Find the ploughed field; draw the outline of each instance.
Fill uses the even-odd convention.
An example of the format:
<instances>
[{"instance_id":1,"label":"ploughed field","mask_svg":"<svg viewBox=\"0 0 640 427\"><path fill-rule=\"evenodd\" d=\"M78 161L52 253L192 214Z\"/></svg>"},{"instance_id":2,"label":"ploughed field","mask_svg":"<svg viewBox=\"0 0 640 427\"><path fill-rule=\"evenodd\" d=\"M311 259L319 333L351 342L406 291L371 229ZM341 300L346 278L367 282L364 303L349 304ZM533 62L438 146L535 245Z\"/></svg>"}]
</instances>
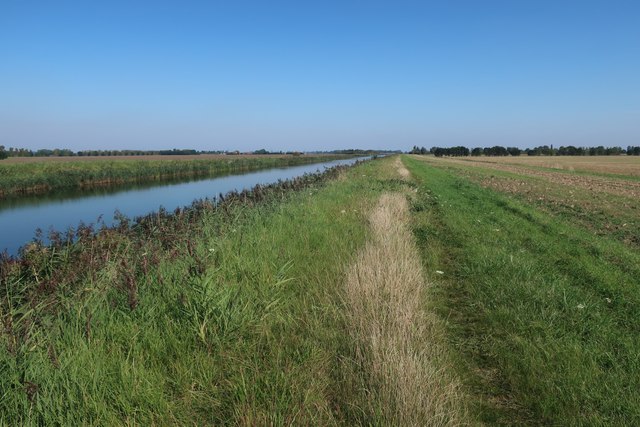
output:
<instances>
[{"instance_id":1,"label":"ploughed field","mask_svg":"<svg viewBox=\"0 0 640 427\"><path fill-rule=\"evenodd\" d=\"M640 425L640 268L637 175L507 163L490 159L444 159L427 156L393 156L226 196L217 202L203 201L172 213L159 212L98 231L80 229L76 240L45 247L31 245L17 258L0 262L0 312L3 328L0 334L0 424L25 424L332 425Z\"/></svg>"},{"instance_id":2,"label":"ploughed field","mask_svg":"<svg viewBox=\"0 0 640 427\"><path fill-rule=\"evenodd\" d=\"M519 165L527 167L536 167L557 170L604 174L620 175L630 177L640 177L640 157L620 155L621 156L520 156L514 157L510 156L504 157L473 157L464 159L469 161L487 163L499 165Z\"/></svg>"}]
</instances>

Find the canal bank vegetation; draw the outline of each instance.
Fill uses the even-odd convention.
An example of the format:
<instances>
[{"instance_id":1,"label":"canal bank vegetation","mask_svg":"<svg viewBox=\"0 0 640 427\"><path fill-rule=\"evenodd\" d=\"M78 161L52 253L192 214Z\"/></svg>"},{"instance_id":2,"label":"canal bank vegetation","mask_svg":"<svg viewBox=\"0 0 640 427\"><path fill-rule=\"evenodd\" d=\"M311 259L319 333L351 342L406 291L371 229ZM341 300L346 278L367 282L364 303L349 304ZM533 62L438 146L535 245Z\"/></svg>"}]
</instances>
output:
<instances>
[{"instance_id":1,"label":"canal bank vegetation","mask_svg":"<svg viewBox=\"0 0 640 427\"><path fill-rule=\"evenodd\" d=\"M0 197L14 197L26 194L39 194L61 190L80 189L109 186L132 183L142 183L182 177L202 177L234 172L240 172L265 168L315 163L340 158L335 156L260 156L252 157L248 156L210 159L191 158L183 160L133 160L129 159L46 162L36 162L0 164Z\"/></svg>"},{"instance_id":2,"label":"canal bank vegetation","mask_svg":"<svg viewBox=\"0 0 640 427\"><path fill-rule=\"evenodd\" d=\"M407 403L399 400L375 405L371 394L380 386L373 371L359 359L360 348L351 338L345 296L347 270L371 236L368 219L382 193L406 191L408 184L398 179L390 159L368 162L352 168L342 167L241 193L233 193L214 201L197 201L191 208L158 213L134 220L122 218L117 226L97 232L85 226L66 236L54 236L54 246L27 245L17 259L5 259L0 265L2 330L0 423L13 424L120 424L229 424L254 425L277 424L381 424Z\"/></svg>"}]
</instances>

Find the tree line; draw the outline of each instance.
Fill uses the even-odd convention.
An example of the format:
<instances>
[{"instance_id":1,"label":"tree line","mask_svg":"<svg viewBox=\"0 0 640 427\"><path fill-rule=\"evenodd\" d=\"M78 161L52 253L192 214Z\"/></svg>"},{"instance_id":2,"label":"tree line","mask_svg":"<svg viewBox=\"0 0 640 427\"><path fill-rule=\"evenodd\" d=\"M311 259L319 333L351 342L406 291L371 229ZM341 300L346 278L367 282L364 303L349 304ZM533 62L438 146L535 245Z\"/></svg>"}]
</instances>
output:
<instances>
[{"instance_id":1,"label":"tree line","mask_svg":"<svg viewBox=\"0 0 640 427\"><path fill-rule=\"evenodd\" d=\"M551 146L544 145L533 148L522 149L515 147L505 147L501 146L468 148L463 146L447 147L432 147L428 150L424 147L414 146L410 152L412 154L433 155L437 157L448 156L517 156L523 155L534 156L546 155L544 156L591 156L614 155L640 155L640 146L628 146L626 150L620 147L603 147L605 146L588 147L562 146L558 148Z\"/></svg>"}]
</instances>

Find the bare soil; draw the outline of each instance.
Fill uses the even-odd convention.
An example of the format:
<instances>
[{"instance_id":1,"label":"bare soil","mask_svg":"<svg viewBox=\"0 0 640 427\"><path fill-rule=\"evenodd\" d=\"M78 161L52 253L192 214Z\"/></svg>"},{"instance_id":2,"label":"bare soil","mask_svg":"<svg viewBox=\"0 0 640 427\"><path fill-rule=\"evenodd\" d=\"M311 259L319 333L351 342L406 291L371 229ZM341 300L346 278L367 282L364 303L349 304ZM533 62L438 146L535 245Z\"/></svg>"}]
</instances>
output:
<instances>
[{"instance_id":1,"label":"bare soil","mask_svg":"<svg viewBox=\"0 0 640 427\"><path fill-rule=\"evenodd\" d=\"M523 166L517 166L503 161L473 160L447 159L436 159L439 161L475 166L509 172L525 176L539 177L554 183L564 185L568 187L573 187L585 189L595 192L613 194L633 198L640 198L640 181L628 180L593 175L573 174L562 172L556 172L530 168ZM608 169L607 165L598 165L594 163L593 169ZM637 166L640 174L640 161ZM518 158L509 158L510 161ZM604 157L597 157L598 160Z\"/></svg>"},{"instance_id":2,"label":"bare soil","mask_svg":"<svg viewBox=\"0 0 640 427\"><path fill-rule=\"evenodd\" d=\"M628 156L530 156L508 157L475 157L465 160L471 162L491 163L504 165L507 164L540 167L563 170L601 173L634 176L640 176L640 156Z\"/></svg>"}]
</instances>

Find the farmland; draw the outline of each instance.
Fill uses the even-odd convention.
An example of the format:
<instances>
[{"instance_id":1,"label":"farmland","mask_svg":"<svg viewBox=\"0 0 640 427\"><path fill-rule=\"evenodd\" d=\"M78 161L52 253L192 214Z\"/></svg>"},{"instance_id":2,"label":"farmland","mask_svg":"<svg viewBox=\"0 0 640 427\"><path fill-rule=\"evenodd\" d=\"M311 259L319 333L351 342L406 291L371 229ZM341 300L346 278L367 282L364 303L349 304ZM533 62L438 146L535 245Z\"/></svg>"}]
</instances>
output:
<instances>
[{"instance_id":1,"label":"farmland","mask_svg":"<svg viewBox=\"0 0 640 427\"><path fill-rule=\"evenodd\" d=\"M493 162L414 156L394 156L227 196L215 204L205 201L172 213L158 212L94 232L86 227L76 231L76 239L25 247L19 258L0 262L2 334L0 424L122 424L477 425L632 425L640 423L639 294L640 271L637 176L633 165L599 164L572 170L502 160Z\"/></svg>"},{"instance_id":2,"label":"farmland","mask_svg":"<svg viewBox=\"0 0 640 427\"><path fill-rule=\"evenodd\" d=\"M640 157L634 156L520 156L516 157L510 156L504 157L475 157L466 160L473 162L491 163L498 165L518 165L526 167L535 167L549 169L602 174L611 175L633 176L637 177L640 176Z\"/></svg>"}]
</instances>

